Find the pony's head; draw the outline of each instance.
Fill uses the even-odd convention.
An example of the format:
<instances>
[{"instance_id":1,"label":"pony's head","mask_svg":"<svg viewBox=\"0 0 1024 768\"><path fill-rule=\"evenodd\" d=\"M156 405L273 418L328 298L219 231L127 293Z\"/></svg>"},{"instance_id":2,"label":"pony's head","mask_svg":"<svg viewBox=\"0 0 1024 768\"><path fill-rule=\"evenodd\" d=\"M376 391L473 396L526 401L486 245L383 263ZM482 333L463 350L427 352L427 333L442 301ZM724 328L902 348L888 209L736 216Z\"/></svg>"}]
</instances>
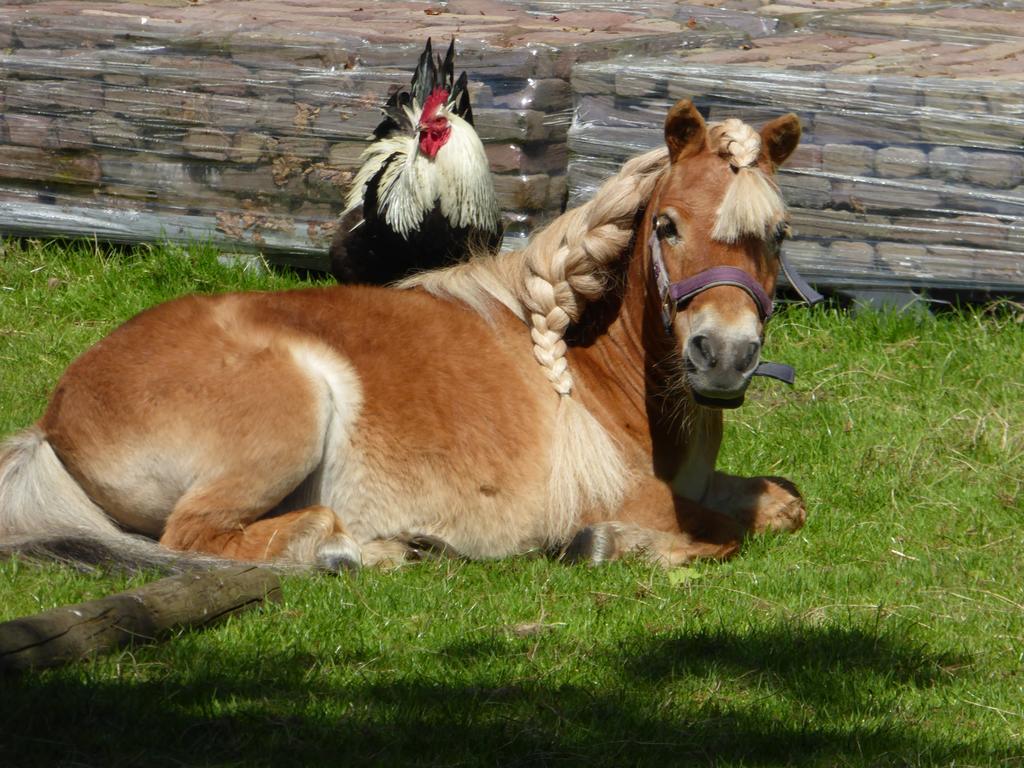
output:
<instances>
[{"instance_id":1,"label":"pony's head","mask_svg":"<svg viewBox=\"0 0 1024 768\"><path fill-rule=\"evenodd\" d=\"M788 158L798 144L801 130L798 118L792 114L773 120L758 132L735 118L708 126L690 101L681 101L672 108L664 124L670 164L653 195L639 233L638 246L647 250L655 301L649 302L652 314L682 360L682 377L700 404L731 408L741 404L750 379L758 367L765 320L770 316L779 265L779 249L786 230L784 203L772 178L777 167Z\"/></svg>"}]
</instances>

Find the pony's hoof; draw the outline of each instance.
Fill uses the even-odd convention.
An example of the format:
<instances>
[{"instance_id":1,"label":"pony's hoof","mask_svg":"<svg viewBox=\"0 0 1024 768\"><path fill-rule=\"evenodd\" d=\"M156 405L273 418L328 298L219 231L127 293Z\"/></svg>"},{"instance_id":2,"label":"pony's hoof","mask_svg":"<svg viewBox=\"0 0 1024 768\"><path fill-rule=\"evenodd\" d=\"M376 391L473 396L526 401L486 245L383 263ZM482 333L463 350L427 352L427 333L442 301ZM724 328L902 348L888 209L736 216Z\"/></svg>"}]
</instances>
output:
<instances>
[{"instance_id":1,"label":"pony's hoof","mask_svg":"<svg viewBox=\"0 0 1024 768\"><path fill-rule=\"evenodd\" d=\"M752 527L757 534L769 531L790 532L801 529L807 520L807 509L796 485L779 477L769 477L768 482L768 493L762 497L761 508L755 513Z\"/></svg>"},{"instance_id":2,"label":"pony's hoof","mask_svg":"<svg viewBox=\"0 0 1024 768\"><path fill-rule=\"evenodd\" d=\"M805 506L802 499L797 498L786 504L776 517L775 523L773 527L777 531L792 532L798 530L805 524L807 515Z\"/></svg>"},{"instance_id":3,"label":"pony's hoof","mask_svg":"<svg viewBox=\"0 0 1024 768\"><path fill-rule=\"evenodd\" d=\"M407 559L416 561L446 559L464 559L462 553L440 538L428 535L415 535L402 539L408 548Z\"/></svg>"},{"instance_id":4,"label":"pony's hoof","mask_svg":"<svg viewBox=\"0 0 1024 768\"><path fill-rule=\"evenodd\" d=\"M762 498L761 507L755 515L752 527L755 532L792 532L801 528L806 521L807 514L803 499L795 485L783 478L772 477L767 479L767 492Z\"/></svg>"},{"instance_id":5,"label":"pony's hoof","mask_svg":"<svg viewBox=\"0 0 1024 768\"><path fill-rule=\"evenodd\" d=\"M384 539L376 539L365 543L362 550L363 564L369 567L392 569L401 567L410 560L409 548L405 541L397 538L388 538Z\"/></svg>"},{"instance_id":6,"label":"pony's hoof","mask_svg":"<svg viewBox=\"0 0 1024 768\"><path fill-rule=\"evenodd\" d=\"M562 561L570 564L587 563L591 565L596 565L612 560L616 553L616 545L614 532L607 527L589 526L580 530L566 547L561 556Z\"/></svg>"},{"instance_id":7,"label":"pony's hoof","mask_svg":"<svg viewBox=\"0 0 1024 768\"><path fill-rule=\"evenodd\" d=\"M358 571L362 565L360 549L356 542L347 536L337 536L322 544L316 551L315 564L318 569L336 573Z\"/></svg>"}]
</instances>

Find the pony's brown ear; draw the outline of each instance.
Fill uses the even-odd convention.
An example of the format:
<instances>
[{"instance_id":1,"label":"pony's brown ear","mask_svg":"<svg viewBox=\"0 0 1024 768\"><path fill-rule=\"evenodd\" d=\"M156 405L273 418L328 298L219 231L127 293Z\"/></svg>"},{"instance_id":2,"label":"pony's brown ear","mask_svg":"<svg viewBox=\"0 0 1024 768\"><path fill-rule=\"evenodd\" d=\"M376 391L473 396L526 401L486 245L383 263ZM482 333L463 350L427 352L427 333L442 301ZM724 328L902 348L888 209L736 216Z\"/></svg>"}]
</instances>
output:
<instances>
[{"instance_id":1,"label":"pony's brown ear","mask_svg":"<svg viewBox=\"0 0 1024 768\"><path fill-rule=\"evenodd\" d=\"M704 120L690 100L684 99L676 103L669 112L665 122L665 138L671 160L674 164L681 159L695 155L704 149L706 138L706 128Z\"/></svg>"},{"instance_id":2,"label":"pony's brown ear","mask_svg":"<svg viewBox=\"0 0 1024 768\"><path fill-rule=\"evenodd\" d=\"M801 127L799 119L795 114L789 113L768 123L761 129L762 147L762 157L770 163L773 169L781 165L793 152L799 143L801 135Z\"/></svg>"}]
</instances>

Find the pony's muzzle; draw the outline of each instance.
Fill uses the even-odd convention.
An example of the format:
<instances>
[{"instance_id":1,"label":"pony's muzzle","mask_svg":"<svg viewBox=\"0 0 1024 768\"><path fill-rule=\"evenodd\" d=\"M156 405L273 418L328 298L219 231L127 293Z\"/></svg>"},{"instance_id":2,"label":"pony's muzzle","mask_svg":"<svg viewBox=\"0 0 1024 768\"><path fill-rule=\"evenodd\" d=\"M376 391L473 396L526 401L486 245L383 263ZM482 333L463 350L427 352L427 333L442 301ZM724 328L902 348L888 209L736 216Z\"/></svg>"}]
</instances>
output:
<instances>
[{"instance_id":1,"label":"pony's muzzle","mask_svg":"<svg viewBox=\"0 0 1024 768\"><path fill-rule=\"evenodd\" d=\"M755 337L727 335L711 331L692 335L686 344L686 357L689 363L689 381L695 397L700 404L721 408L734 408L742 404L745 391L758 364L761 346L761 340Z\"/></svg>"}]
</instances>

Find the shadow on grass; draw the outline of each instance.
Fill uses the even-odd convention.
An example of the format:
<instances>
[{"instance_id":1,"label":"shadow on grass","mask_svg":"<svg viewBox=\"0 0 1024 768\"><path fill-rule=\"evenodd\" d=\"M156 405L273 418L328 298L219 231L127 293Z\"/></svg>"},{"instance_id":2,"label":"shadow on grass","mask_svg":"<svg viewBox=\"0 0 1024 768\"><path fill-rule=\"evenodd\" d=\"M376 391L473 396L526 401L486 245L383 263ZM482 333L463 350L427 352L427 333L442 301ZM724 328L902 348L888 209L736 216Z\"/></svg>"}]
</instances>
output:
<instances>
[{"instance_id":1,"label":"shadow on grass","mask_svg":"<svg viewBox=\"0 0 1024 768\"><path fill-rule=\"evenodd\" d=\"M501 672L498 662L539 640L493 637L451 645L438 654L423 654L423 668L415 673L381 669L365 676L350 673L368 657L360 651L340 659L341 673L313 654L239 654L224 658L202 649L185 674L166 668L157 680L120 680L85 683L71 671L2 680L0 762L6 765L351 765L355 764L440 765L685 765L702 764L785 765L993 763L1007 757L970 741L928 731L917 717L902 722L887 716L907 690L941 687L952 657L853 630L799 627L743 634L705 632L630 640L598 651L586 664L597 664L607 678L601 685L562 682L543 683L554 675L541 666L529 680Z\"/></svg>"}]
</instances>

